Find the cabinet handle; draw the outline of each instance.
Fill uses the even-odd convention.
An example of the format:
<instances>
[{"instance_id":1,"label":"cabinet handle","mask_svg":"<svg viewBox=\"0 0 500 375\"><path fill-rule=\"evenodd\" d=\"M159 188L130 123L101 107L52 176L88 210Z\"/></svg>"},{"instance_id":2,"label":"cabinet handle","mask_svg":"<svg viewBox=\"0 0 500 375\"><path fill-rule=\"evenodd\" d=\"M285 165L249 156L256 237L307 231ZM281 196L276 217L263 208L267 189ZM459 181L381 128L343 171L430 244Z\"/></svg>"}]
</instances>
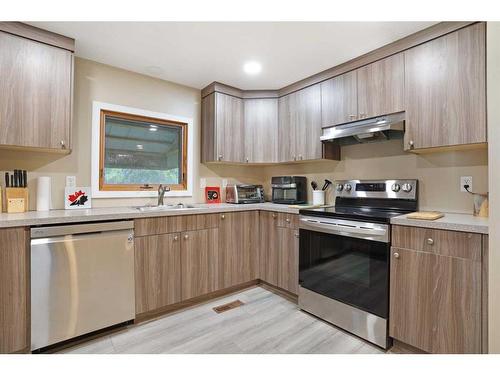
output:
<instances>
[{"instance_id":1,"label":"cabinet handle","mask_svg":"<svg viewBox=\"0 0 500 375\"><path fill-rule=\"evenodd\" d=\"M246 161L247 164L249 162L249 158L247 156Z\"/></svg>"},{"instance_id":2,"label":"cabinet handle","mask_svg":"<svg viewBox=\"0 0 500 375\"><path fill-rule=\"evenodd\" d=\"M413 149L414 147L414 142L415 141L411 140L408 142L410 149Z\"/></svg>"},{"instance_id":3,"label":"cabinet handle","mask_svg":"<svg viewBox=\"0 0 500 375\"><path fill-rule=\"evenodd\" d=\"M66 148L65 141L63 140L61 140L60 143L62 149L65 149Z\"/></svg>"},{"instance_id":4,"label":"cabinet handle","mask_svg":"<svg viewBox=\"0 0 500 375\"><path fill-rule=\"evenodd\" d=\"M352 114L350 116L349 114L349 119L352 120L356 119L357 116Z\"/></svg>"},{"instance_id":5,"label":"cabinet handle","mask_svg":"<svg viewBox=\"0 0 500 375\"><path fill-rule=\"evenodd\" d=\"M185 234L184 237L185 240L189 239L189 235Z\"/></svg>"},{"instance_id":6,"label":"cabinet handle","mask_svg":"<svg viewBox=\"0 0 500 375\"><path fill-rule=\"evenodd\" d=\"M396 252L393 254L396 259L399 259L400 258L400 254Z\"/></svg>"},{"instance_id":7,"label":"cabinet handle","mask_svg":"<svg viewBox=\"0 0 500 375\"><path fill-rule=\"evenodd\" d=\"M178 236L176 235L173 237L174 241L177 241L178 240Z\"/></svg>"},{"instance_id":8,"label":"cabinet handle","mask_svg":"<svg viewBox=\"0 0 500 375\"><path fill-rule=\"evenodd\" d=\"M366 114L360 114L360 117L361 119L366 118Z\"/></svg>"},{"instance_id":9,"label":"cabinet handle","mask_svg":"<svg viewBox=\"0 0 500 375\"><path fill-rule=\"evenodd\" d=\"M286 223L290 223L290 219L288 218L285 219Z\"/></svg>"},{"instance_id":10,"label":"cabinet handle","mask_svg":"<svg viewBox=\"0 0 500 375\"><path fill-rule=\"evenodd\" d=\"M303 159L302 155L299 155L299 160L302 160Z\"/></svg>"},{"instance_id":11,"label":"cabinet handle","mask_svg":"<svg viewBox=\"0 0 500 375\"><path fill-rule=\"evenodd\" d=\"M433 245L434 244L434 240L432 238L428 238L427 240L427 244L429 245Z\"/></svg>"},{"instance_id":12,"label":"cabinet handle","mask_svg":"<svg viewBox=\"0 0 500 375\"><path fill-rule=\"evenodd\" d=\"M225 219L225 215L223 213L221 216L222 221L223 220Z\"/></svg>"},{"instance_id":13,"label":"cabinet handle","mask_svg":"<svg viewBox=\"0 0 500 375\"><path fill-rule=\"evenodd\" d=\"M223 155L221 153L218 157L218 161L221 161L223 159Z\"/></svg>"},{"instance_id":14,"label":"cabinet handle","mask_svg":"<svg viewBox=\"0 0 500 375\"><path fill-rule=\"evenodd\" d=\"M273 213L272 216L273 220L274 219L276 218L276 214Z\"/></svg>"},{"instance_id":15,"label":"cabinet handle","mask_svg":"<svg viewBox=\"0 0 500 375\"><path fill-rule=\"evenodd\" d=\"M297 237L299 237L299 233L297 232L295 232L295 237L299 238Z\"/></svg>"},{"instance_id":16,"label":"cabinet handle","mask_svg":"<svg viewBox=\"0 0 500 375\"><path fill-rule=\"evenodd\" d=\"M297 160L296 155L293 155L293 161L296 161Z\"/></svg>"}]
</instances>

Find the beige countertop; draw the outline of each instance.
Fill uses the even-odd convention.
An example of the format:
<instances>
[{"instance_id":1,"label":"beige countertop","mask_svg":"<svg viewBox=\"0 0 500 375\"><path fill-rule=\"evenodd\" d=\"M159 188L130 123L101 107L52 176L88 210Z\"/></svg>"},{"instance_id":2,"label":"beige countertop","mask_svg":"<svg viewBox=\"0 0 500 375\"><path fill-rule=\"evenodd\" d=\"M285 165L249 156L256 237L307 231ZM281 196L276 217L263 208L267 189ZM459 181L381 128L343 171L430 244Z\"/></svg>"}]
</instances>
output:
<instances>
[{"instance_id":1,"label":"beige countertop","mask_svg":"<svg viewBox=\"0 0 500 375\"><path fill-rule=\"evenodd\" d=\"M23 213L0 213L0 228L24 226L32 226L54 224L61 224L112 220L131 219L145 217L155 217L179 215L204 214L239 211L258 210L262 210L298 214L299 210L296 208L291 208L287 205L277 204L266 202L267 203L245 204L229 204L225 203L215 204L192 204L196 208L184 209L177 209L142 212L133 207L118 207L66 210L35 211L31 211Z\"/></svg>"},{"instance_id":2,"label":"beige countertop","mask_svg":"<svg viewBox=\"0 0 500 375\"><path fill-rule=\"evenodd\" d=\"M424 220L408 219L405 214L391 219L391 224L420 227L427 228L448 230L468 232L486 234L488 234L488 218L476 217L470 214L444 213L446 215L438 220Z\"/></svg>"}]
</instances>

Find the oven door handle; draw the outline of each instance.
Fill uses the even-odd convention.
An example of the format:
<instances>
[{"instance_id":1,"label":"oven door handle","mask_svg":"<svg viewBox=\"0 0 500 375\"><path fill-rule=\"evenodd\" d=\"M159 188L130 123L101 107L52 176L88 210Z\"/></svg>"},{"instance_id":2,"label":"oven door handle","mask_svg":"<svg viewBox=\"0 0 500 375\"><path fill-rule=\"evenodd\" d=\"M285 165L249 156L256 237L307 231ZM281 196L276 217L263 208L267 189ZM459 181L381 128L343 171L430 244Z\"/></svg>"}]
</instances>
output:
<instances>
[{"instance_id":1,"label":"oven door handle","mask_svg":"<svg viewBox=\"0 0 500 375\"><path fill-rule=\"evenodd\" d=\"M365 228L341 224L335 223L325 223L305 218L301 218L299 228L313 231L317 231L329 234L341 235L343 236L360 238L382 242L389 242L388 230L385 228Z\"/></svg>"}]
</instances>

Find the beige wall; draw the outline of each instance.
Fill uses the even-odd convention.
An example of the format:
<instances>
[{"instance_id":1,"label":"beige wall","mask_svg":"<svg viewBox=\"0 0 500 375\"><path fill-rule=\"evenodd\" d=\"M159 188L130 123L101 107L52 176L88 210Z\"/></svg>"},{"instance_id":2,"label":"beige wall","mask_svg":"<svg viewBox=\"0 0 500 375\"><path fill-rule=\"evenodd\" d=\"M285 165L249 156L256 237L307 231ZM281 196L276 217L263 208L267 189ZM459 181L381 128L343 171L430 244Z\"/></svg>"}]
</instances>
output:
<instances>
[{"instance_id":1,"label":"beige wall","mask_svg":"<svg viewBox=\"0 0 500 375\"><path fill-rule=\"evenodd\" d=\"M486 192L488 187L487 180L487 149L453 152L448 152L419 155L403 152L402 140L394 140L386 142L348 146L342 148L342 160L338 162L324 162L306 163L297 165L271 166L264 168L265 181L269 181L271 176L296 174L307 176L309 182L315 179L321 187L325 178L330 180L339 179L374 179L415 178L419 180L420 208L425 209L441 210L449 212L465 212L472 213L472 197L468 194L459 191L459 176L473 176L473 187L475 191ZM333 199L333 188L327 195L327 201L331 203ZM307 195L312 199L311 186Z\"/></svg>"},{"instance_id":2,"label":"beige wall","mask_svg":"<svg viewBox=\"0 0 500 375\"><path fill-rule=\"evenodd\" d=\"M193 198L176 198L166 199L172 202L203 202L203 194L199 184L199 177L206 177L208 185L221 183L221 178L238 181L259 182L260 179L253 177L253 173L259 170L255 167L246 168L234 167L208 167L200 165L200 146L200 91L192 88L156 79L76 57L75 66L75 77L73 139L73 152L66 156L0 150L0 170L25 169L29 170L30 208L35 209L36 185L35 178L39 176L52 176L52 199L54 208L63 208L63 198L66 175L76 175L78 186L91 186L91 166L90 162L92 101L99 101L193 118L194 122L194 181ZM93 199L93 207L100 207L118 205L137 205L153 202L154 199Z\"/></svg>"},{"instance_id":3,"label":"beige wall","mask_svg":"<svg viewBox=\"0 0 500 375\"><path fill-rule=\"evenodd\" d=\"M489 251L489 349L490 353L500 353L500 253L498 250L500 247L500 233L495 230L500 227L500 193L498 189L500 185L500 72L500 22L488 22L487 27L487 75L488 119L489 159L490 212Z\"/></svg>"},{"instance_id":4,"label":"beige wall","mask_svg":"<svg viewBox=\"0 0 500 375\"><path fill-rule=\"evenodd\" d=\"M270 192L269 179L274 175L305 175L310 180L315 179L321 184L324 179L371 178L418 178L420 182L420 200L422 209L438 209L446 211L471 212L472 200L468 194L459 192L459 176L464 175L473 176L474 191L487 191L487 150L480 150L419 155L402 152L402 141L398 140L368 145L347 146L342 149L342 162L328 161L276 166L200 165L200 94L199 90L160 80L87 60L77 58L75 66L75 86L73 140L73 152L66 156L7 151L0 151L0 170L29 169L29 174L31 197L35 197L36 185L33 180L38 176L47 175L53 177L53 208L62 208L65 179L66 175L76 175L78 186L89 186L91 173L90 156L92 101L99 101L194 118L194 186L192 198L170 198L169 202L203 202L203 192L200 188L200 177L206 178L207 185L221 185L223 177L229 182L264 183L269 198ZM118 205L136 205L155 202L153 199L93 199L93 207L100 207ZM326 199L332 203L332 189ZM31 199L31 208L35 208L35 200Z\"/></svg>"}]
</instances>

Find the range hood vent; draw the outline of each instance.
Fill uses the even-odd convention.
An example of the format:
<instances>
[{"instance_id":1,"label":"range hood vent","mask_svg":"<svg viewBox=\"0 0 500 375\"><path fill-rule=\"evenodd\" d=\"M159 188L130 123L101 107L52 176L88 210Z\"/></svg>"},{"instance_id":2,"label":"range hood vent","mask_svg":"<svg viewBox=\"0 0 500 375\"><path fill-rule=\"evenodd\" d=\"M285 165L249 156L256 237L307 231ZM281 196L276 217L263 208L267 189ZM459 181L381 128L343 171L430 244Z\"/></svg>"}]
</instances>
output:
<instances>
[{"instance_id":1,"label":"range hood vent","mask_svg":"<svg viewBox=\"0 0 500 375\"><path fill-rule=\"evenodd\" d=\"M404 134L404 128L405 112L398 113L384 116L352 122L323 129L323 132L320 140L324 142L334 142L340 145L345 145L363 143L377 142L392 139L402 138Z\"/></svg>"}]
</instances>

